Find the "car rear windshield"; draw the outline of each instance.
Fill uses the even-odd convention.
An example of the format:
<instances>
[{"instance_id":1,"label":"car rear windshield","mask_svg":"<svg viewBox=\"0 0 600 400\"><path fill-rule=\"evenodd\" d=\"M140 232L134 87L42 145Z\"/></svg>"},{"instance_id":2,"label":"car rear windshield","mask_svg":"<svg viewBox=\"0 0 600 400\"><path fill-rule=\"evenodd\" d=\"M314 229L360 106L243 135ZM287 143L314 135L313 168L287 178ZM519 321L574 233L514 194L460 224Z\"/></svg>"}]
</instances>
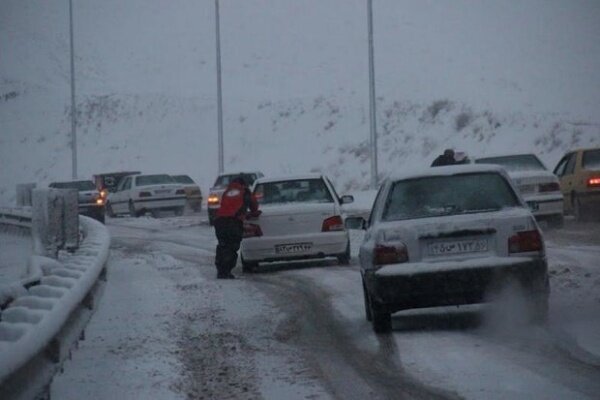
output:
<instances>
[{"instance_id":1,"label":"car rear windshield","mask_svg":"<svg viewBox=\"0 0 600 400\"><path fill-rule=\"evenodd\" d=\"M216 187L224 187L228 185L235 178L241 175L244 179L247 185L251 186L257 178L256 174L232 174L228 175L222 175L218 177L213 186Z\"/></svg>"},{"instance_id":2,"label":"car rear windshield","mask_svg":"<svg viewBox=\"0 0 600 400\"><path fill-rule=\"evenodd\" d=\"M476 160L475 162L479 164L493 164L500 165L508 171L542 170L546 169L540 161L535 155L530 154L528 155L520 155L496 157L482 158Z\"/></svg>"},{"instance_id":3,"label":"car rear windshield","mask_svg":"<svg viewBox=\"0 0 600 400\"><path fill-rule=\"evenodd\" d=\"M472 173L447 176L426 177L394 182L384 206L383 220L397 220L423 218L447 215L464 214L496 211L505 208L520 206L518 199L511 187L502 175L495 173Z\"/></svg>"},{"instance_id":4,"label":"car rear windshield","mask_svg":"<svg viewBox=\"0 0 600 400\"><path fill-rule=\"evenodd\" d=\"M92 181L73 181L71 182L62 182L52 183L49 187L60 189L76 189L79 191L92 191L97 189Z\"/></svg>"},{"instance_id":5,"label":"car rear windshield","mask_svg":"<svg viewBox=\"0 0 600 400\"><path fill-rule=\"evenodd\" d=\"M189 176L185 175L179 175L177 176L173 176L173 178L177 183L186 184L195 184L195 183Z\"/></svg>"},{"instance_id":6,"label":"car rear windshield","mask_svg":"<svg viewBox=\"0 0 600 400\"><path fill-rule=\"evenodd\" d=\"M594 150L588 150L583 152L582 167L589 170L600 170L600 149L596 149Z\"/></svg>"},{"instance_id":7,"label":"car rear windshield","mask_svg":"<svg viewBox=\"0 0 600 400\"><path fill-rule=\"evenodd\" d=\"M136 177L136 186L144 186L160 184L170 184L175 183L172 177L168 175L164 174L158 175L144 175Z\"/></svg>"},{"instance_id":8,"label":"car rear windshield","mask_svg":"<svg viewBox=\"0 0 600 400\"><path fill-rule=\"evenodd\" d=\"M296 180L260 183L256 186L254 193L259 203L263 204L286 203L302 203L306 202L323 203L333 203L333 197L322 179L300 179Z\"/></svg>"}]
</instances>

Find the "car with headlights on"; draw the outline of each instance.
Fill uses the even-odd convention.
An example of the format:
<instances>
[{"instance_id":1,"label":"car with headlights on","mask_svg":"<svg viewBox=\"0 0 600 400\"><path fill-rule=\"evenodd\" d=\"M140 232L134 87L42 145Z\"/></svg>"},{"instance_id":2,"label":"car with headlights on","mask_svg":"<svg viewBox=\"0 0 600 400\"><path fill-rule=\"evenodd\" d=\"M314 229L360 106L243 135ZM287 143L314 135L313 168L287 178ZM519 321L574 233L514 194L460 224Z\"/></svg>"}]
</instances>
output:
<instances>
[{"instance_id":1,"label":"car with headlights on","mask_svg":"<svg viewBox=\"0 0 600 400\"><path fill-rule=\"evenodd\" d=\"M566 211L572 213L577 221L585 221L593 218L600 219L600 148L588 148L584 149L580 149L569 152L558 162L554 172L560 179L562 191L564 195L564 202Z\"/></svg>"},{"instance_id":2,"label":"car with headlights on","mask_svg":"<svg viewBox=\"0 0 600 400\"><path fill-rule=\"evenodd\" d=\"M78 202L79 214L91 217L103 223L105 222L105 202L104 198L98 190L93 182L89 180L78 180L76 181L67 181L50 183L49 187L57 189L74 189L78 191Z\"/></svg>"},{"instance_id":3,"label":"car with headlights on","mask_svg":"<svg viewBox=\"0 0 600 400\"><path fill-rule=\"evenodd\" d=\"M356 217L345 220L348 227L367 229L359 253L366 316L377 333L391 331L391 314L400 310L481 303L489 300L488 294L507 282L513 282L522 287L529 295L532 320L542 321L546 318L549 292L547 265L543 238L536 221L504 169L497 165L472 165L440 167L387 178L381 186L373 206L369 221Z\"/></svg>"},{"instance_id":4,"label":"car with headlights on","mask_svg":"<svg viewBox=\"0 0 600 400\"><path fill-rule=\"evenodd\" d=\"M173 179L178 183L182 185L184 189L186 195L187 203L191 209L195 212L200 212L202 208L202 199L203 201L202 193L200 188L192 178L187 175L172 175Z\"/></svg>"},{"instance_id":5,"label":"car with headlights on","mask_svg":"<svg viewBox=\"0 0 600 400\"><path fill-rule=\"evenodd\" d=\"M241 245L241 255L242 265L245 272L256 270L261 262L267 262L335 257L341 265L350 264L350 247L349 236L343 223L341 205L353 202L352 196L338 197L333 185L326 176L318 174L303 175L278 178L260 178L254 183L253 193L259 204L261 213L260 218L246 222L244 236Z\"/></svg>"},{"instance_id":6,"label":"car with headlights on","mask_svg":"<svg viewBox=\"0 0 600 400\"><path fill-rule=\"evenodd\" d=\"M209 224L212 225L216 216L216 213L220 207L221 197L232 180L237 177L242 176L249 187L253 184L256 179L265 176L260 172L254 172L223 173L218 175L212 187L210 188L207 200L207 213L208 211Z\"/></svg>"},{"instance_id":7,"label":"car with headlights on","mask_svg":"<svg viewBox=\"0 0 600 400\"><path fill-rule=\"evenodd\" d=\"M177 215L182 215L184 211L186 200L185 190L182 185L176 182L170 175L164 174L138 174L124 177L114 191L109 193L106 206L107 212L111 217L120 214L128 214L133 217L138 217L149 211L155 217L159 216L161 211L172 211Z\"/></svg>"},{"instance_id":8,"label":"car with headlights on","mask_svg":"<svg viewBox=\"0 0 600 400\"><path fill-rule=\"evenodd\" d=\"M536 155L532 154L512 154L510 155L504 155L479 158L474 161L478 164L494 164L502 166L507 172L516 185L520 193L530 208L534 216L539 220L546 220L551 226L560 227L564 224L564 213L563 196L558 178L553 173L549 171Z\"/></svg>"}]
</instances>

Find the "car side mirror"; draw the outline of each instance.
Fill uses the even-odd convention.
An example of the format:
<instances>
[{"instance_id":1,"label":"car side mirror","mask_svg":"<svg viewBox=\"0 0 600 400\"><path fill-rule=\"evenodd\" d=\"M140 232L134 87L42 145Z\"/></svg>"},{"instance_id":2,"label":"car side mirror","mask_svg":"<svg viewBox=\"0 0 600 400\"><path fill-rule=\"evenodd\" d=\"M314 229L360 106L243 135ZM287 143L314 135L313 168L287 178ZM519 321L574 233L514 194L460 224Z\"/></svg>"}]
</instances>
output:
<instances>
[{"instance_id":1,"label":"car side mirror","mask_svg":"<svg viewBox=\"0 0 600 400\"><path fill-rule=\"evenodd\" d=\"M354 202L354 197L351 195L345 195L341 197L340 202L342 204L349 204Z\"/></svg>"},{"instance_id":2,"label":"car side mirror","mask_svg":"<svg viewBox=\"0 0 600 400\"><path fill-rule=\"evenodd\" d=\"M365 230L366 228L366 221L363 217L357 216L351 216L346 218L344 224L346 228L346 229L361 230Z\"/></svg>"}]
</instances>

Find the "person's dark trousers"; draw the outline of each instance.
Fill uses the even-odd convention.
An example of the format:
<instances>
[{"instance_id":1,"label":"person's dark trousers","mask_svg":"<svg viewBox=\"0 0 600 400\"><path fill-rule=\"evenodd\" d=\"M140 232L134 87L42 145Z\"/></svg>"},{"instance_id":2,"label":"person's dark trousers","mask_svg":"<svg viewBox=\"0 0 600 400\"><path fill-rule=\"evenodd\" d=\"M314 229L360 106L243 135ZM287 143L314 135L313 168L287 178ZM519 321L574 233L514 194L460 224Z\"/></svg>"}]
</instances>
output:
<instances>
[{"instance_id":1,"label":"person's dark trousers","mask_svg":"<svg viewBox=\"0 0 600 400\"><path fill-rule=\"evenodd\" d=\"M217 276L223 278L231 276L231 271L236 265L238 256L237 252L239 249L243 234L243 223L239 219L232 217L220 217L213 221L218 242L216 249L215 263L217 270Z\"/></svg>"}]
</instances>

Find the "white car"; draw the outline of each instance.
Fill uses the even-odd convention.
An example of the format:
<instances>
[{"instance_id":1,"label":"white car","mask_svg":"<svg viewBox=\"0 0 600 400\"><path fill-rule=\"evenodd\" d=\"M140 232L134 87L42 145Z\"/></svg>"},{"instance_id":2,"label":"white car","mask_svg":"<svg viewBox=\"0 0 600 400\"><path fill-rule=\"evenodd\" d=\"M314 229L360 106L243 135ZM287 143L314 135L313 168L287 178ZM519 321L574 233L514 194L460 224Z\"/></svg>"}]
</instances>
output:
<instances>
[{"instance_id":1,"label":"white car","mask_svg":"<svg viewBox=\"0 0 600 400\"><path fill-rule=\"evenodd\" d=\"M531 318L542 322L547 314L549 287L544 242L535 219L501 167L492 165L463 165L432 168L424 171L386 179L380 188L368 222L359 217L347 218L347 227L367 229L359 254L367 320L372 321L375 332L385 332L391 329L391 313L407 309L479 303L487 301L489 292L507 281L514 281L531 295Z\"/></svg>"},{"instance_id":2,"label":"white car","mask_svg":"<svg viewBox=\"0 0 600 400\"><path fill-rule=\"evenodd\" d=\"M558 177L548 170L540 160L533 154L518 154L516 155L508 155L480 158L476 159L474 163L481 164L494 164L502 166L507 172L518 188L522 197L525 199L535 217L539 220L545 219L553 226L560 227L563 225L564 217L564 203L559 181Z\"/></svg>"},{"instance_id":3,"label":"white car","mask_svg":"<svg viewBox=\"0 0 600 400\"><path fill-rule=\"evenodd\" d=\"M332 184L327 177L317 174L279 178L259 178L253 186L253 194L259 202L262 213L258 219L246 223L244 239L241 244L241 254L243 270L248 272L256 269L260 262L336 257L340 264L348 264L350 260L350 245L348 233L345 228L342 216L341 204L353 202L352 195L339 198Z\"/></svg>"},{"instance_id":4,"label":"white car","mask_svg":"<svg viewBox=\"0 0 600 400\"><path fill-rule=\"evenodd\" d=\"M177 215L182 215L186 202L185 190L181 184L176 183L170 175L163 174L149 175L140 174L127 176L121 180L115 191L109 194L106 206L106 211L109 216L114 216L118 214L128 214L134 217L138 217L146 212L150 212L156 217L160 211L165 210L173 211Z\"/></svg>"}]
</instances>

